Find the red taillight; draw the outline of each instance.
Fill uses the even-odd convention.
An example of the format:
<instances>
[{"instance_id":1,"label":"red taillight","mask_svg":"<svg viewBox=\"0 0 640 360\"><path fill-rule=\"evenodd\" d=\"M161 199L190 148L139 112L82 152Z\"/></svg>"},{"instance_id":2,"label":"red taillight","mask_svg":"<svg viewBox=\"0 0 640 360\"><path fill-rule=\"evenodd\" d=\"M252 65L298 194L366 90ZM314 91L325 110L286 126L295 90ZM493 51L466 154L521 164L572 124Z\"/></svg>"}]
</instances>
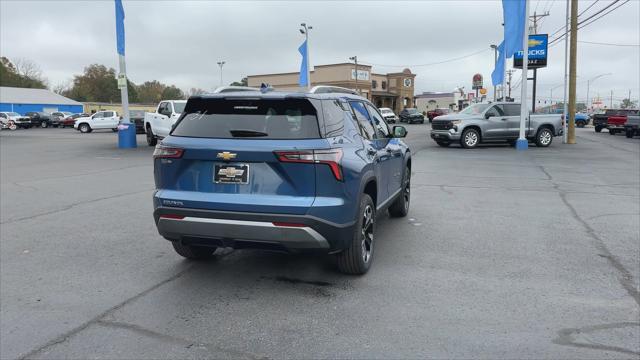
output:
<instances>
[{"instance_id":1,"label":"red taillight","mask_svg":"<svg viewBox=\"0 0 640 360\"><path fill-rule=\"evenodd\" d=\"M308 225L298 223L280 222L273 222L271 223L275 226L284 227L305 227Z\"/></svg>"},{"instance_id":2,"label":"red taillight","mask_svg":"<svg viewBox=\"0 0 640 360\"><path fill-rule=\"evenodd\" d=\"M159 216L160 218L173 219L177 220L181 220L185 218L186 217L182 215L172 214L163 214Z\"/></svg>"},{"instance_id":3,"label":"red taillight","mask_svg":"<svg viewBox=\"0 0 640 360\"><path fill-rule=\"evenodd\" d=\"M155 149L153 154L154 158L178 158L182 157L184 150L180 148L165 147L165 146L158 145Z\"/></svg>"},{"instance_id":4,"label":"red taillight","mask_svg":"<svg viewBox=\"0 0 640 360\"><path fill-rule=\"evenodd\" d=\"M275 153L279 161L283 162L304 163L308 163L315 164L313 163L325 164L329 166L334 176L337 180L342 181L343 177L341 169L341 161L343 154L342 149L328 149L324 150L289 151L276 151Z\"/></svg>"}]
</instances>

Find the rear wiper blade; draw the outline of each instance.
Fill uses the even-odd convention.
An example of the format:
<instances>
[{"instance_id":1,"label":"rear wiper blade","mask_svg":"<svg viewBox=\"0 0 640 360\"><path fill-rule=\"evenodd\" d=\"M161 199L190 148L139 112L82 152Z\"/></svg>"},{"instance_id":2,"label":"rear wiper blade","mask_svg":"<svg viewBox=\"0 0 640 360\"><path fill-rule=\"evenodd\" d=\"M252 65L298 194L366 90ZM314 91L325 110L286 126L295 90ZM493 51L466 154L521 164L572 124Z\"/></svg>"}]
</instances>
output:
<instances>
[{"instance_id":1,"label":"rear wiper blade","mask_svg":"<svg viewBox=\"0 0 640 360\"><path fill-rule=\"evenodd\" d=\"M268 134L263 132L251 130L236 129L238 130L230 130L231 135L234 137L263 137L268 136Z\"/></svg>"}]
</instances>

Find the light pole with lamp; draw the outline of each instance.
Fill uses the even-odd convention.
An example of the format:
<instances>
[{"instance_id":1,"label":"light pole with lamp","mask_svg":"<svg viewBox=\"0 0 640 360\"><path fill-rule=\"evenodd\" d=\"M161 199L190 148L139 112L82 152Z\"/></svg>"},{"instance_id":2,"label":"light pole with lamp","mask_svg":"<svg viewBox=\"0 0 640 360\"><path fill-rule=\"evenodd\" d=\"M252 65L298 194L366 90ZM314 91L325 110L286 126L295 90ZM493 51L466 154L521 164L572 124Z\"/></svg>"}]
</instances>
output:
<instances>
[{"instance_id":1,"label":"light pole with lamp","mask_svg":"<svg viewBox=\"0 0 640 360\"><path fill-rule=\"evenodd\" d=\"M222 61L217 62L217 63L220 68L220 86L224 85L223 84L223 80L222 71L223 67L226 62L224 61Z\"/></svg>"},{"instance_id":2,"label":"light pole with lamp","mask_svg":"<svg viewBox=\"0 0 640 360\"><path fill-rule=\"evenodd\" d=\"M354 56L349 58L349 60L351 60L355 62L355 82L356 92L360 93L359 92L358 85L358 67L357 56Z\"/></svg>"},{"instance_id":3,"label":"light pole with lamp","mask_svg":"<svg viewBox=\"0 0 640 360\"><path fill-rule=\"evenodd\" d=\"M588 80L587 81L587 96L585 105L587 109L586 108L588 114L589 111L590 103L589 93L590 89L590 83L598 79L599 78L606 76L613 75L612 73L605 73L596 76Z\"/></svg>"},{"instance_id":4,"label":"light pole with lamp","mask_svg":"<svg viewBox=\"0 0 640 360\"><path fill-rule=\"evenodd\" d=\"M311 86L310 72L310 68L309 43L309 31L313 29L313 27L309 25L309 27L306 23L302 23L299 25L303 28L299 29L299 30L301 34L305 35L306 50L306 54L305 59L306 59L307 83L307 87L310 88Z\"/></svg>"}]
</instances>

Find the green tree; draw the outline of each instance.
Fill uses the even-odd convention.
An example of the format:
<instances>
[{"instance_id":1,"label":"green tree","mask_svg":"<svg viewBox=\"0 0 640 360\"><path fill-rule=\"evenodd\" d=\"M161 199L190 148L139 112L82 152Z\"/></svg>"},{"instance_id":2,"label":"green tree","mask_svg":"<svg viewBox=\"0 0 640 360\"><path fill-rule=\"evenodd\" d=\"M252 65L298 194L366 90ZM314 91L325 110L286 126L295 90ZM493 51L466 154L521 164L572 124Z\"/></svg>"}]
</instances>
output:
<instances>
[{"instance_id":1,"label":"green tree","mask_svg":"<svg viewBox=\"0 0 640 360\"><path fill-rule=\"evenodd\" d=\"M69 91L68 96L78 101L98 102L119 103L121 100L120 91L118 88L115 70L99 64L92 64L85 68L83 74L74 76L73 85Z\"/></svg>"},{"instance_id":2,"label":"green tree","mask_svg":"<svg viewBox=\"0 0 640 360\"><path fill-rule=\"evenodd\" d=\"M162 94L166 87L167 86L155 80L151 81L147 81L137 87L138 96L139 102L146 104L156 104L162 100Z\"/></svg>"},{"instance_id":3,"label":"green tree","mask_svg":"<svg viewBox=\"0 0 640 360\"><path fill-rule=\"evenodd\" d=\"M248 81L247 77L243 77L240 82L235 81L230 84L230 86L248 86Z\"/></svg>"},{"instance_id":4,"label":"green tree","mask_svg":"<svg viewBox=\"0 0 640 360\"><path fill-rule=\"evenodd\" d=\"M162 99L185 99L185 96L182 90L173 85L172 85L165 88L162 93Z\"/></svg>"},{"instance_id":5,"label":"green tree","mask_svg":"<svg viewBox=\"0 0 640 360\"><path fill-rule=\"evenodd\" d=\"M635 108L637 107L637 103L628 98L626 98L622 100L621 104L621 108L626 109L630 109Z\"/></svg>"}]
</instances>

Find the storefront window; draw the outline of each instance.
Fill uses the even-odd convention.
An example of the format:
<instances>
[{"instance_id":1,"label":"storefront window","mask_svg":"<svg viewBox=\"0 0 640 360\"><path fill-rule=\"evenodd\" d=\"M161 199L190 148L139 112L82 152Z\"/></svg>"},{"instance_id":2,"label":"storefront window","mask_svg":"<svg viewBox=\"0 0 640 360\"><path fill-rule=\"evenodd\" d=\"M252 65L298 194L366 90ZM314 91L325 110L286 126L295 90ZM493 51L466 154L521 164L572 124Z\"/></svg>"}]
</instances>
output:
<instances>
[{"instance_id":1,"label":"storefront window","mask_svg":"<svg viewBox=\"0 0 640 360\"><path fill-rule=\"evenodd\" d=\"M382 90L386 90L386 81L382 81L381 84L381 86Z\"/></svg>"}]
</instances>

